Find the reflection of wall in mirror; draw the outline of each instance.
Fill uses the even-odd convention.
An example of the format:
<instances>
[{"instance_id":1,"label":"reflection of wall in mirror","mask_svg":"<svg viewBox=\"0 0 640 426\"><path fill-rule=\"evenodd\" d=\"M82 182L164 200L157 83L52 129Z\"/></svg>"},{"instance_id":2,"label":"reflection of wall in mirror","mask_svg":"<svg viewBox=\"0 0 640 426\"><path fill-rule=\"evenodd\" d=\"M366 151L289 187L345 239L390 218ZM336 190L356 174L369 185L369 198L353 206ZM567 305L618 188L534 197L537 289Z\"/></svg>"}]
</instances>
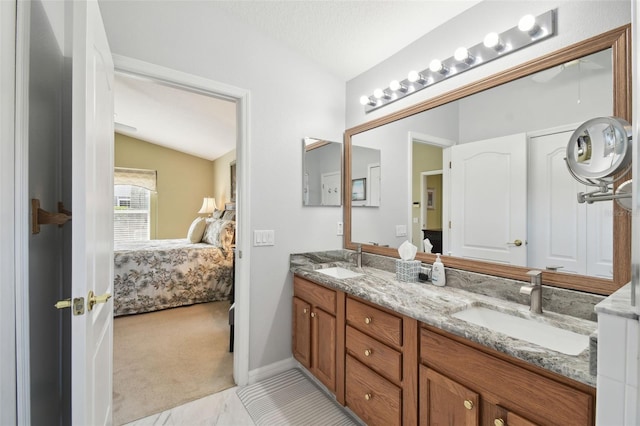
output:
<instances>
[{"instance_id":1,"label":"reflection of wall in mirror","mask_svg":"<svg viewBox=\"0 0 640 426\"><path fill-rule=\"evenodd\" d=\"M376 149L361 147L354 147L352 166L352 180L365 179L366 184L369 185L371 181L370 176L370 167L375 164L380 165L381 154L380 150ZM363 199L359 197L354 199L352 197L352 206L371 206L371 198L369 196ZM369 187L366 188L369 189L368 194L371 192Z\"/></svg>"},{"instance_id":2,"label":"reflection of wall in mirror","mask_svg":"<svg viewBox=\"0 0 640 426\"><path fill-rule=\"evenodd\" d=\"M317 148L305 152L304 167L305 175L303 193L303 205L318 206L322 205L322 176L335 173L341 174L341 158L342 144L335 142L331 142ZM336 201L326 205L340 205L340 201ZM337 185L338 194L341 194L341 185ZM336 200L342 200L339 195Z\"/></svg>"}]
</instances>

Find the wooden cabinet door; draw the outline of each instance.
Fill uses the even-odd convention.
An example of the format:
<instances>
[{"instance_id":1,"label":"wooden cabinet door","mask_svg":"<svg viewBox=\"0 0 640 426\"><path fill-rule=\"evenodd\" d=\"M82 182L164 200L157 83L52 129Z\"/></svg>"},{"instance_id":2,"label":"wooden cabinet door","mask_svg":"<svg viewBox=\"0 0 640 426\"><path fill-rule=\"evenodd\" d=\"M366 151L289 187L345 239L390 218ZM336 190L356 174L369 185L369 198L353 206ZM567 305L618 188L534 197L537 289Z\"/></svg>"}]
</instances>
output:
<instances>
[{"instance_id":1,"label":"wooden cabinet door","mask_svg":"<svg viewBox=\"0 0 640 426\"><path fill-rule=\"evenodd\" d=\"M482 425L491 426L539 426L538 424L530 421L529 420L514 413L501 406L490 404L485 401L483 401Z\"/></svg>"},{"instance_id":2,"label":"wooden cabinet door","mask_svg":"<svg viewBox=\"0 0 640 426\"><path fill-rule=\"evenodd\" d=\"M419 413L421 426L430 426L449 425L464 426L479 425L479 395L465 387L433 370L421 365L420 370L420 402Z\"/></svg>"},{"instance_id":3,"label":"wooden cabinet door","mask_svg":"<svg viewBox=\"0 0 640 426\"><path fill-rule=\"evenodd\" d=\"M312 358L313 372L320 381L332 391L335 392L336 369L336 318L332 315L314 306L312 313L312 349Z\"/></svg>"},{"instance_id":4,"label":"wooden cabinet door","mask_svg":"<svg viewBox=\"0 0 640 426\"><path fill-rule=\"evenodd\" d=\"M293 356L303 365L308 369L311 369L311 316L311 305L303 300L296 297L293 298L292 344Z\"/></svg>"}]
</instances>

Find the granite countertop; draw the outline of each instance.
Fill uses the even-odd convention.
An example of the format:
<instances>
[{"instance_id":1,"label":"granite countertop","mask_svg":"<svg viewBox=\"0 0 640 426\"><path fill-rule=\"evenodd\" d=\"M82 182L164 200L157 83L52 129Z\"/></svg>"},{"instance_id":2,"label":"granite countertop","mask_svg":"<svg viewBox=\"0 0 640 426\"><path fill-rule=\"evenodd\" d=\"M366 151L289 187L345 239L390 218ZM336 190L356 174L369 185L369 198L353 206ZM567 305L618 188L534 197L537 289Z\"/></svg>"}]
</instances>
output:
<instances>
[{"instance_id":1,"label":"granite countertop","mask_svg":"<svg viewBox=\"0 0 640 426\"><path fill-rule=\"evenodd\" d=\"M553 325L588 336L594 334L597 328L597 322L547 311L542 315L531 314L527 306L493 297L447 286L438 287L428 283L409 283L397 281L394 272L364 265L360 270L364 275L355 278L337 279L321 273L317 269L330 266L340 266L355 270L348 255L335 250L330 257L301 254L291 256L290 270L295 274L386 308L517 358L591 386L596 387L596 377L590 364L590 351L589 346L577 356L567 355L475 325L452 316L455 313L472 306L486 306L494 310L515 313L522 318L530 318Z\"/></svg>"}]
</instances>

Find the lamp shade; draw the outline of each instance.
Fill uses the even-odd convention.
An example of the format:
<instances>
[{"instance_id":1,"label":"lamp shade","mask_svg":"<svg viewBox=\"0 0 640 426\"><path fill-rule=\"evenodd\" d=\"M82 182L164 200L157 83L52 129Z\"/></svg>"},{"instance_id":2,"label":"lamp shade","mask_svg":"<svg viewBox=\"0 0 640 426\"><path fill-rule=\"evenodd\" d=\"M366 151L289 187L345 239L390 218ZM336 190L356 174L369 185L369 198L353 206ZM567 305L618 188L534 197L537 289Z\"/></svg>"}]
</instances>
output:
<instances>
[{"instance_id":1,"label":"lamp shade","mask_svg":"<svg viewBox=\"0 0 640 426\"><path fill-rule=\"evenodd\" d=\"M203 199L203 203L200 210L197 212L200 214L212 214L216 209L217 208L216 203L214 198L206 197Z\"/></svg>"}]
</instances>

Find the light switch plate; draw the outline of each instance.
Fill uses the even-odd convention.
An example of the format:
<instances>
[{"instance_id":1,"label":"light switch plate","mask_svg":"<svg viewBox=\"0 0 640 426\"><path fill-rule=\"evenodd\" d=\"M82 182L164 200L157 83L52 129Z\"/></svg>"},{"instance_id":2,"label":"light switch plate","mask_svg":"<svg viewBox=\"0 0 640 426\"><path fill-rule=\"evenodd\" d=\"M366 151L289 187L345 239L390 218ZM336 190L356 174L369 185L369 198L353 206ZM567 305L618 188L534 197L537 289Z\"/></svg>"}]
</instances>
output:
<instances>
[{"instance_id":1,"label":"light switch plate","mask_svg":"<svg viewBox=\"0 0 640 426\"><path fill-rule=\"evenodd\" d=\"M406 225L396 225L396 236L399 237L406 236L407 234L407 229Z\"/></svg>"},{"instance_id":2,"label":"light switch plate","mask_svg":"<svg viewBox=\"0 0 640 426\"><path fill-rule=\"evenodd\" d=\"M254 230L254 246L275 246L275 234L274 230Z\"/></svg>"}]
</instances>

